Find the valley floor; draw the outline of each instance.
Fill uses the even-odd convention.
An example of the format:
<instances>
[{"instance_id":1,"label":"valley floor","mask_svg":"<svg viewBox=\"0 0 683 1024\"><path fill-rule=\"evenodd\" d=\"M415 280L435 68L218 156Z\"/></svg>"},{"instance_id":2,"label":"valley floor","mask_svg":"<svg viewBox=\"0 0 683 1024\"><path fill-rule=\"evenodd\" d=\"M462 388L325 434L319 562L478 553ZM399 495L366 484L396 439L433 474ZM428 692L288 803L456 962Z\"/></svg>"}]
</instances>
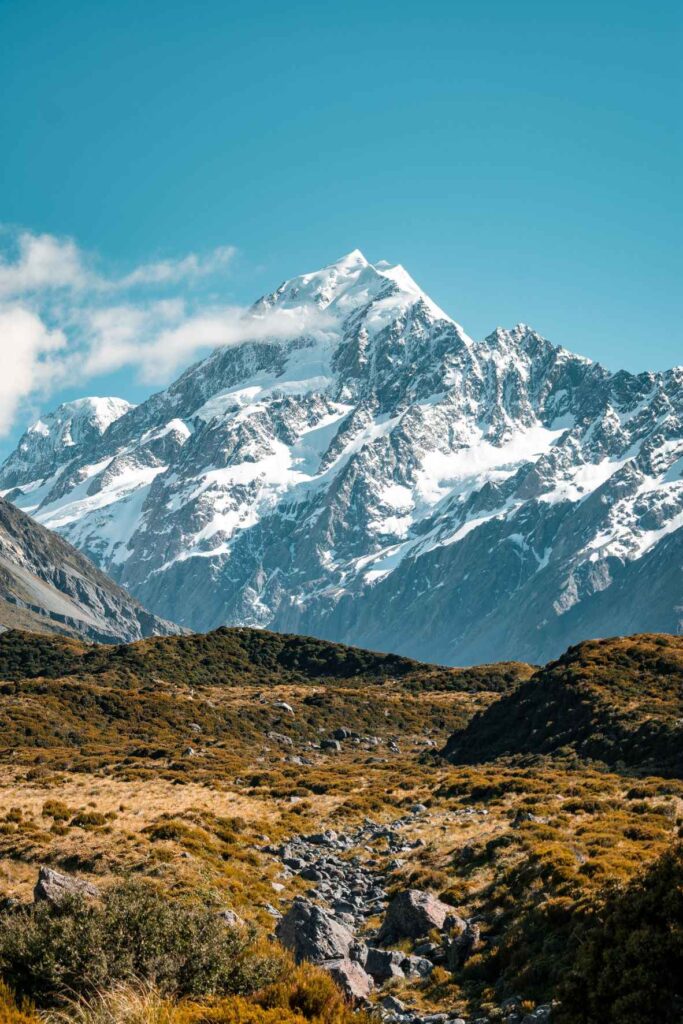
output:
<instances>
[{"instance_id":1,"label":"valley floor","mask_svg":"<svg viewBox=\"0 0 683 1024\"><path fill-rule=\"evenodd\" d=\"M7 744L0 752L0 893L8 903L30 901L40 865L48 865L104 887L128 876L154 879L169 896L200 893L217 909L228 909L270 935L298 896L316 902L371 947L392 896L409 889L433 892L462 918L478 927L476 942L460 960L444 961L437 934L395 942L406 968L375 989L369 998L387 1020L543 1021L576 967L577 950L600 908L676 844L683 818L683 783L677 779L613 769L563 753L464 765L447 764L438 754L451 734L500 697L487 690L428 689L396 678L365 686L349 680L203 686L140 679L123 712L113 690L94 676L72 675L58 680L39 677L2 687L3 736ZM42 715L32 719L34 701L42 702ZM433 961L424 971L417 962L426 956ZM637 1022L635 1015L604 1019Z\"/></svg>"}]
</instances>

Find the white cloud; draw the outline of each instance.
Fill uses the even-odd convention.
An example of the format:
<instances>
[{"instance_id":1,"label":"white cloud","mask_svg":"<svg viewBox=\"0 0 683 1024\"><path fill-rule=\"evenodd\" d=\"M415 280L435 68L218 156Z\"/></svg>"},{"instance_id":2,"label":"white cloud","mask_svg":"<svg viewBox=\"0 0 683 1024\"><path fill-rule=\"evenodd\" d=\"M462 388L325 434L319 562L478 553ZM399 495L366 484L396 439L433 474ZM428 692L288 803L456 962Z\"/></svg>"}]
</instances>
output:
<instances>
[{"instance_id":1,"label":"white cloud","mask_svg":"<svg viewBox=\"0 0 683 1024\"><path fill-rule=\"evenodd\" d=\"M50 235L35 235L28 232L21 232L16 240L17 257L12 261L0 257L0 297L20 296L43 290L62 288L77 289L83 287L87 279L87 273L83 265L81 256L75 243L68 239L58 239Z\"/></svg>"},{"instance_id":2,"label":"white cloud","mask_svg":"<svg viewBox=\"0 0 683 1024\"><path fill-rule=\"evenodd\" d=\"M205 256L191 254L181 259L160 261L141 265L120 279L108 283L108 287L125 288L141 285L177 283L184 280L203 277L213 274L227 267L237 253L233 246L223 246L215 249Z\"/></svg>"},{"instance_id":3,"label":"white cloud","mask_svg":"<svg viewBox=\"0 0 683 1024\"><path fill-rule=\"evenodd\" d=\"M99 274L73 240L47 234L37 235L26 230L14 235L8 228L3 232L13 244L13 254L0 256L0 299L56 289L80 291L87 289L94 293L120 291L142 287L172 285L199 279L225 271L237 253L234 246L220 246L203 255L193 253L177 259L168 259L141 264L122 276Z\"/></svg>"},{"instance_id":4,"label":"white cloud","mask_svg":"<svg viewBox=\"0 0 683 1024\"><path fill-rule=\"evenodd\" d=\"M128 366L136 367L141 380L151 384L165 383L183 366L210 349L240 344L246 340L255 341L293 337L305 332L324 330L329 321L326 313L307 310L273 310L256 318L242 307L230 306L189 314L180 300L154 303L147 307L121 306L94 311L89 318L90 345L84 371L87 377Z\"/></svg>"},{"instance_id":5,"label":"white cloud","mask_svg":"<svg viewBox=\"0 0 683 1024\"><path fill-rule=\"evenodd\" d=\"M128 367L138 379L153 385L166 385L179 370L214 347L235 345L244 341L292 337L307 331L325 330L325 313L276 309L257 316L240 306L208 304L201 283L226 272L235 256L235 248L225 245L202 255L194 253L179 258L143 263L124 274L103 274L73 240L23 231L19 233L0 230L0 435L7 434L28 401L39 398L42 404L67 381L73 387Z\"/></svg>"},{"instance_id":6,"label":"white cloud","mask_svg":"<svg viewBox=\"0 0 683 1024\"><path fill-rule=\"evenodd\" d=\"M34 312L19 305L0 308L0 436L6 436L11 428L20 403L29 396L57 384L61 374L60 364L49 358L67 349L67 338L60 329L50 330Z\"/></svg>"}]
</instances>

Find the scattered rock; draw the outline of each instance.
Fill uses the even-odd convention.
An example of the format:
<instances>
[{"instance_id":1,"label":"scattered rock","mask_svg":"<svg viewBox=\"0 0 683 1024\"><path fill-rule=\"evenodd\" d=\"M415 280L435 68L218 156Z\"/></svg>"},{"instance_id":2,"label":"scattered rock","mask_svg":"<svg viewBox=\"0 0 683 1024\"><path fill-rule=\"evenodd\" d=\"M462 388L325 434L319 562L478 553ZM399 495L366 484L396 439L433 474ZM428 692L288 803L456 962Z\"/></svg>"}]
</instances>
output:
<instances>
[{"instance_id":1,"label":"scattered rock","mask_svg":"<svg viewBox=\"0 0 683 1024\"><path fill-rule=\"evenodd\" d=\"M354 936L349 929L329 916L323 909L310 901L300 897L295 900L286 914L279 922L276 929L276 935L283 945L292 951L297 962L308 960L315 963L336 960L348 960Z\"/></svg>"},{"instance_id":2,"label":"scattered rock","mask_svg":"<svg viewBox=\"0 0 683 1024\"><path fill-rule=\"evenodd\" d=\"M356 1002L361 1002L367 999L374 987L373 980L358 962L348 959L343 959L322 964L323 968L328 971L334 980L341 989L346 997Z\"/></svg>"},{"instance_id":3,"label":"scattered rock","mask_svg":"<svg viewBox=\"0 0 683 1024\"><path fill-rule=\"evenodd\" d=\"M451 909L429 892L417 890L406 890L393 898L387 909L377 940L380 945L388 945L406 938L420 938L426 935L433 929L441 930L447 917L452 913Z\"/></svg>"},{"instance_id":4,"label":"scattered rock","mask_svg":"<svg viewBox=\"0 0 683 1024\"><path fill-rule=\"evenodd\" d=\"M100 897L100 890L94 885L84 880L54 870L44 866L40 868L38 879L34 889L34 902L44 901L56 905L66 898L79 895L94 898Z\"/></svg>"}]
</instances>

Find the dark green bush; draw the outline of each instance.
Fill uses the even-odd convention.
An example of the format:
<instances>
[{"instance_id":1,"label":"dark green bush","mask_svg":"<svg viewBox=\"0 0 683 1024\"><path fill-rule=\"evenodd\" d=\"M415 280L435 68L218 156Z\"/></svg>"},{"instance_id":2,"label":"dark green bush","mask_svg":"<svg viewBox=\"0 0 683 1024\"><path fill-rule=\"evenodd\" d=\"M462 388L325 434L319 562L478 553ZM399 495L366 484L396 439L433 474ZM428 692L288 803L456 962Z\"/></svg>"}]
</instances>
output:
<instances>
[{"instance_id":1,"label":"dark green bush","mask_svg":"<svg viewBox=\"0 0 683 1024\"><path fill-rule=\"evenodd\" d=\"M0 915L0 977L21 997L29 997L42 1006L51 1005L62 995L83 996L125 980L140 979L154 984L161 992L179 995L246 994L278 977L282 962L274 955L257 951L251 931L230 928L210 907L171 899L148 882L128 881L108 891L100 902L73 896L56 907L45 903L17 912Z\"/></svg>"},{"instance_id":2,"label":"dark green bush","mask_svg":"<svg viewBox=\"0 0 683 1024\"><path fill-rule=\"evenodd\" d=\"M615 894L576 937L574 961L566 975L560 991L561 1003L556 1019L563 1024L643 1024L652 1020L662 1024L679 1024L683 1017L683 848L677 847L663 856L643 875Z\"/></svg>"}]
</instances>

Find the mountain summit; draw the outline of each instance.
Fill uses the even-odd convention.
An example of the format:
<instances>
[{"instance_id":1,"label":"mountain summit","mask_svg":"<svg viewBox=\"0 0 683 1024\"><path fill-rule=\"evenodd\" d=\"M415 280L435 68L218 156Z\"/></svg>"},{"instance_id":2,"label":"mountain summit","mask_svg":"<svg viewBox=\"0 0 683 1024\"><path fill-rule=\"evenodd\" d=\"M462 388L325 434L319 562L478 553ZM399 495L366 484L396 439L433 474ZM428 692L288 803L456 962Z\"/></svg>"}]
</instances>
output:
<instances>
[{"instance_id":1,"label":"mountain summit","mask_svg":"<svg viewBox=\"0 0 683 1024\"><path fill-rule=\"evenodd\" d=\"M8 498L74 543L157 614L202 631L224 623L268 626L457 664L513 657L542 662L587 635L679 629L683 620L682 552L683 526L683 369L636 375L608 370L549 342L525 324L475 342L423 292L402 267L369 263L357 249L328 267L290 280L254 304L245 320L245 342L216 350L180 376L170 387L134 408L111 402L116 412L101 431L49 431L52 458L45 459L45 432L31 427L0 471L0 485ZM273 313L293 330L263 339L263 325Z\"/></svg>"}]
</instances>

